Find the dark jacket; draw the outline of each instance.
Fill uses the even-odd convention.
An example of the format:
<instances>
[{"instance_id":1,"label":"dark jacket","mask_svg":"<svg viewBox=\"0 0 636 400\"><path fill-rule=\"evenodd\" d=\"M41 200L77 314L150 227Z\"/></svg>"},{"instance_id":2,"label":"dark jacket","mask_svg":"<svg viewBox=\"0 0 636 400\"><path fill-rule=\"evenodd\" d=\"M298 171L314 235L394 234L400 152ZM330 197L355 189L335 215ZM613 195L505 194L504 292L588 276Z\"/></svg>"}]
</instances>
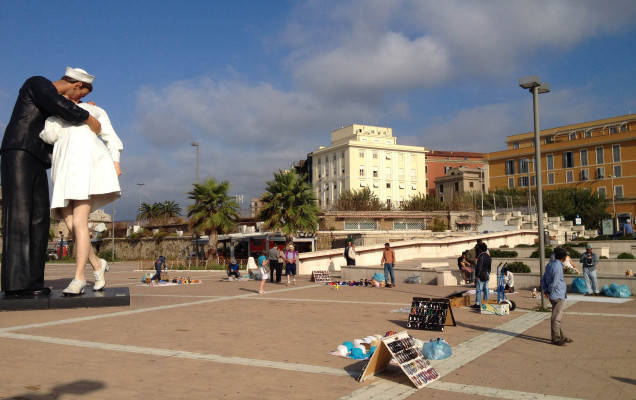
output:
<instances>
[{"instance_id":1,"label":"dark jacket","mask_svg":"<svg viewBox=\"0 0 636 400\"><path fill-rule=\"evenodd\" d=\"M40 139L39 135L44 127L45 120L51 116L57 116L71 123L78 124L84 122L89 117L89 113L58 93L52 82L43 77L38 76L27 79L21 88L9 122L6 128L0 149L0 153L9 150L23 150L28 152L44 163L48 169L51 164L51 154L53 147Z\"/></svg>"},{"instance_id":2,"label":"dark jacket","mask_svg":"<svg viewBox=\"0 0 636 400\"><path fill-rule=\"evenodd\" d=\"M485 281L489 280L489 276L491 271L491 258L487 252L482 252L477 258L477 262L475 272L475 277L481 281Z\"/></svg>"}]
</instances>

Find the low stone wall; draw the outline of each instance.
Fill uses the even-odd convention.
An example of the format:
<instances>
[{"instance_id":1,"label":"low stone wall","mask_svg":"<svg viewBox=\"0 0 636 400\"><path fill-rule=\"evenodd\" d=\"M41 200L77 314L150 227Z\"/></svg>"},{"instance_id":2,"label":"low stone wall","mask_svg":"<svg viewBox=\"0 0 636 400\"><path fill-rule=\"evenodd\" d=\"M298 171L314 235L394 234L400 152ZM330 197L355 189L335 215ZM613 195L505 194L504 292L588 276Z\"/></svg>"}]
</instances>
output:
<instances>
[{"instance_id":1,"label":"low stone wall","mask_svg":"<svg viewBox=\"0 0 636 400\"><path fill-rule=\"evenodd\" d=\"M115 238L115 254L117 259L126 260L149 259L154 259L160 255L162 255L169 259L175 259L181 257L185 248L191 246L191 237L168 237L163 239L149 238L144 238L136 240ZM98 248L99 252L112 252L112 242L109 238L102 241L94 244L94 248Z\"/></svg>"},{"instance_id":2,"label":"low stone wall","mask_svg":"<svg viewBox=\"0 0 636 400\"><path fill-rule=\"evenodd\" d=\"M527 244L533 243L537 235L536 231L526 231L522 230L456 237L451 237L438 239L402 241L390 243L395 252L398 266L401 260L408 260L416 258L441 258L457 256L463 251L474 246L479 238L485 241L489 246L496 247L504 245L512 247L522 243ZM339 271L346 263L343 253L343 249L332 249L300 254L299 274L310 274L314 270L324 270ZM356 265L379 265L382 257L383 245L360 246L356 247L357 256Z\"/></svg>"},{"instance_id":3,"label":"low stone wall","mask_svg":"<svg viewBox=\"0 0 636 400\"><path fill-rule=\"evenodd\" d=\"M598 278L599 289L606 285L614 283L618 285L627 285L633 294L636 293L636 278L631 278L615 276L599 275ZM539 274L537 273L526 273L528 274L517 273L515 276L515 288L522 289L540 288ZM565 281L568 287L568 293L573 281L578 276L574 275L565 275Z\"/></svg>"},{"instance_id":4,"label":"low stone wall","mask_svg":"<svg viewBox=\"0 0 636 400\"><path fill-rule=\"evenodd\" d=\"M630 268L634 271L636 271L636 260L610 259L598 260L597 269L597 273L600 274L614 276L624 276L627 269ZM516 258L492 258L492 265L493 271L500 262L523 262L530 268L532 272L538 273L540 269L539 266L539 258L522 258L518 257ZM582 272L582 267L578 260L573 260L577 269Z\"/></svg>"}]
</instances>

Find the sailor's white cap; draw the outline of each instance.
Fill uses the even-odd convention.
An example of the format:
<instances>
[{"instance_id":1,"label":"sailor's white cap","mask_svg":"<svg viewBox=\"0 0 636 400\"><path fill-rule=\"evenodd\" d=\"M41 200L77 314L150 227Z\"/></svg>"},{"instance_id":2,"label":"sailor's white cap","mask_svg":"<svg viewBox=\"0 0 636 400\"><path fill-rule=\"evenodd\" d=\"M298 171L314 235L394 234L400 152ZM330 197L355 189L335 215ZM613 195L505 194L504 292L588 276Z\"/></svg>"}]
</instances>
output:
<instances>
[{"instance_id":1,"label":"sailor's white cap","mask_svg":"<svg viewBox=\"0 0 636 400\"><path fill-rule=\"evenodd\" d=\"M65 76L76 80L85 83L92 84L95 77L91 75L84 70L79 68L74 68L67 66L66 69Z\"/></svg>"}]
</instances>

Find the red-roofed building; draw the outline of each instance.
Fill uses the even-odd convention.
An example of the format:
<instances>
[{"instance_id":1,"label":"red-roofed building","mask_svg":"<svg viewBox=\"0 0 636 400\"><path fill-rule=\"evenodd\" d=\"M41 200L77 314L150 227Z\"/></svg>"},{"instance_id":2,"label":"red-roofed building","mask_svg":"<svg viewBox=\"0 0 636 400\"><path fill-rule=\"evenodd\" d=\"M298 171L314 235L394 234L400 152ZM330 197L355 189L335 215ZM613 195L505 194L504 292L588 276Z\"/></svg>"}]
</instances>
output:
<instances>
[{"instance_id":1,"label":"red-roofed building","mask_svg":"<svg viewBox=\"0 0 636 400\"><path fill-rule=\"evenodd\" d=\"M484 159L484 153L469 152L449 151L431 150L426 156L426 181L427 195L435 196L436 190L435 179L446 175L451 168L467 167L472 168L484 168L487 176L487 163Z\"/></svg>"}]
</instances>

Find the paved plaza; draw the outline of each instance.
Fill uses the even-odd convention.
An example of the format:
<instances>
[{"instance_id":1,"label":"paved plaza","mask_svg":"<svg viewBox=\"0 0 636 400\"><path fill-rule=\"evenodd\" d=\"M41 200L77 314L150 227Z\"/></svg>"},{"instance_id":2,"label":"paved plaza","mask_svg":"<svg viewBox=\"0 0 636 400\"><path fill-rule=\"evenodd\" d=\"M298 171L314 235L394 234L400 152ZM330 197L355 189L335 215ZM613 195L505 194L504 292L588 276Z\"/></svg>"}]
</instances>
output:
<instances>
[{"instance_id":1,"label":"paved plaza","mask_svg":"<svg viewBox=\"0 0 636 400\"><path fill-rule=\"evenodd\" d=\"M345 287L338 289L309 281L309 277L300 277L297 287L266 283L265 294L259 296L257 281L222 282L224 271L170 271L171 275L187 275L204 281L200 285L149 287L142 285L135 263L115 263L107 276L109 287L130 287L131 307L0 312L0 354L4 355L0 370L0 398L23 399L232 399L507 399L636 399L636 355L633 351L636 325L636 302L615 303L569 300L563 327L575 342L565 347L549 345L550 314L530 311L539 303L526 290L510 296L519 307L508 316L483 316L468 308L453 309L457 325L440 332L409 330L414 337L422 340L443 337L454 349L451 358L433 362L441 376L440 380L419 391L396 372L398 367L390 367L385 373L361 383L355 381L363 362L328 355L343 341L406 328L407 315L398 309L409 306L413 296L442 297L460 288L401 284L392 289ZM74 266L57 264L46 266L47 285L62 289L68 282Z\"/></svg>"}]
</instances>

